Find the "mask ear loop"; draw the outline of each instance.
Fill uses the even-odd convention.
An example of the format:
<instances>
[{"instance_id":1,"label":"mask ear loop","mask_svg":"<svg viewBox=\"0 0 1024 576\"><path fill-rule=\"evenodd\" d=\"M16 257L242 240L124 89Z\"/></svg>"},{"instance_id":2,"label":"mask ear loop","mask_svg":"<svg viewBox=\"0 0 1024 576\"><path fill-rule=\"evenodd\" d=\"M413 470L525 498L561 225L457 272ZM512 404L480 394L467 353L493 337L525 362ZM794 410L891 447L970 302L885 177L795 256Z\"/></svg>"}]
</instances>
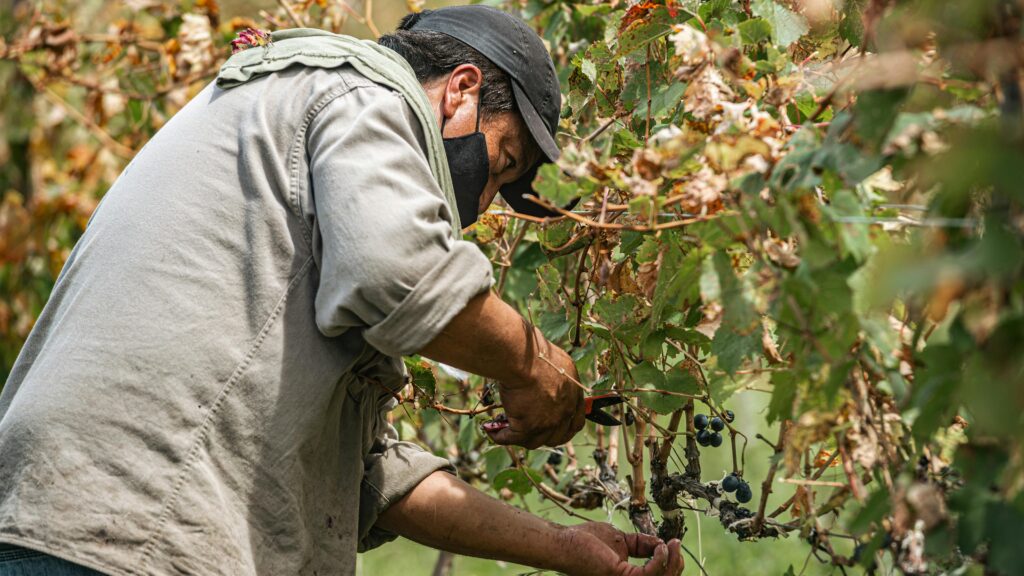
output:
<instances>
[{"instance_id":1,"label":"mask ear loop","mask_svg":"<svg viewBox=\"0 0 1024 576\"><path fill-rule=\"evenodd\" d=\"M482 102L482 98L478 98L477 108L477 112L476 125L475 132L480 132L481 112ZM443 112L443 101L439 105L439 114L442 119L442 122L440 130L443 139L443 133L448 119Z\"/></svg>"},{"instance_id":2,"label":"mask ear loop","mask_svg":"<svg viewBox=\"0 0 1024 576\"><path fill-rule=\"evenodd\" d=\"M478 96L477 111L476 126L475 130L478 134L480 131L481 114L482 98ZM481 90L482 93L482 87Z\"/></svg>"}]
</instances>

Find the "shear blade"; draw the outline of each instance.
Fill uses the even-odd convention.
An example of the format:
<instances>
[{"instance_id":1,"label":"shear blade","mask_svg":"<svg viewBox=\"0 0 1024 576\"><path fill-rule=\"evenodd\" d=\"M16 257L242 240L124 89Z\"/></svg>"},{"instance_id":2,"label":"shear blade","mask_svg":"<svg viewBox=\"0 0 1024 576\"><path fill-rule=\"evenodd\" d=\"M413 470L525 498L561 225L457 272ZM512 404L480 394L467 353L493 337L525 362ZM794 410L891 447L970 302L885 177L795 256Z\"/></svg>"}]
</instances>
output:
<instances>
[{"instance_id":1,"label":"shear blade","mask_svg":"<svg viewBox=\"0 0 1024 576\"><path fill-rule=\"evenodd\" d=\"M586 418L598 424L606 426L614 426L621 425L621 422L616 418L601 410L595 410L587 414Z\"/></svg>"}]
</instances>

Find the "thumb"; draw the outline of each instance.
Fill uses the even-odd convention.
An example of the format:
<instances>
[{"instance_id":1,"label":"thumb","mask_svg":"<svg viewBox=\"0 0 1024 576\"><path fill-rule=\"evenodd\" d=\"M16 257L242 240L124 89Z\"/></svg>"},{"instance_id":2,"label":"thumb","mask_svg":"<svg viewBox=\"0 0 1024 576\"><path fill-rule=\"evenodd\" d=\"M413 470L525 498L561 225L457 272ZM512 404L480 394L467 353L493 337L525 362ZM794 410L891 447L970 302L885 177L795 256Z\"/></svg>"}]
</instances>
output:
<instances>
[{"instance_id":1,"label":"thumb","mask_svg":"<svg viewBox=\"0 0 1024 576\"><path fill-rule=\"evenodd\" d=\"M655 551L658 545L663 543L658 537L642 533L630 533L625 535L627 548L629 556L637 558L650 558Z\"/></svg>"},{"instance_id":2,"label":"thumb","mask_svg":"<svg viewBox=\"0 0 1024 576\"><path fill-rule=\"evenodd\" d=\"M655 548L654 553L648 561L644 565L638 575L647 576L660 576L664 575L668 564L669 552L667 545L662 543Z\"/></svg>"},{"instance_id":3,"label":"thumb","mask_svg":"<svg viewBox=\"0 0 1024 576\"><path fill-rule=\"evenodd\" d=\"M488 423L483 426L483 430L490 438L494 442L499 445L514 445L521 446L531 449L538 447L541 443L534 438L531 438L519 430L513 428L513 423L508 421L498 421L500 422Z\"/></svg>"},{"instance_id":4,"label":"thumb","mask_svg":"<svg viewBox=\"0 0 1024 576\"><path fill-rule=\"evenodd\" d=\"M502 445L508 445L519 444L522 440L522 435L508 426L496 429L485 429L486 434L497 444Z\"/></svg>"}]
</instances>

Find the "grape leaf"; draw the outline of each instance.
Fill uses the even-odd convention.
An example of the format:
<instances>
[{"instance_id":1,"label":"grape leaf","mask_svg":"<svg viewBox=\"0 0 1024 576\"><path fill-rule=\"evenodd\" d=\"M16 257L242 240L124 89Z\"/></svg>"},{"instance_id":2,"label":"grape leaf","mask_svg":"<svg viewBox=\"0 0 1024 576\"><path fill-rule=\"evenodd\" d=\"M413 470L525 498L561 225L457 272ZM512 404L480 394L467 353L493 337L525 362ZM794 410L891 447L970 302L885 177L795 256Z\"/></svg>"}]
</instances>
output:
<instances>
[{"instance_id":1,"label":"grape leaf","mask_svg":"<svg viewBox=\"0 0 1024 576\"><path fill-rule=\"evenodd\" d=\"M492 482L493 487L499 491L505 487L515 494L524 495L530 493L533 488L533 483L530 479L532 478L534 482L540 483L543 479L541 473L529 468L511 468L498 473Z\"/></svg>"},{"instance_id":2,"label":"grape leaf","mask_svg":"<svg viewBox=\"0 0 1024 576\"><path fill-rule=\"evenodd\" d=\"M775 44L781 47L786 47L798 40L810 30L807 20L803 16L792 11L771 0L754 0L751 4L751 11L757 16L762 18L770 24L772 31L772 39Z\"/></svg>"}]
</instances>

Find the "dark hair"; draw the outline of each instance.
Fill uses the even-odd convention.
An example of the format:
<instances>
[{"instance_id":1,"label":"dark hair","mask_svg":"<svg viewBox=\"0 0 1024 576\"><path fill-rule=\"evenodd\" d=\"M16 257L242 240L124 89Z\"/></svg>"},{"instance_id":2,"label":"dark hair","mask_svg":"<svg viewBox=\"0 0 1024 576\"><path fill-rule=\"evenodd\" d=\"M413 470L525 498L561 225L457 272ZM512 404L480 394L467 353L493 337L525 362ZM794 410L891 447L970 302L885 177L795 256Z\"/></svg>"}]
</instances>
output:
<instances>
[{"instance_id":1,"label":"dark hair","mask_svg":"<svg viewBox=\"0 0 1024 576\"><path fill-rule=\"evenodd\" d=\"M515 110L511 84L508 75L479 52L461 41L442 33L428 30L409 30L419 18L430 11L410 14L403 18L396 32L379 37L379 44L398 53L410 64L420 83L426 83L448 74L458 66L464 64L472 64L480 70L482 75L481 97L481 109L485 116Z\"/></svg>"}]
</instances>

